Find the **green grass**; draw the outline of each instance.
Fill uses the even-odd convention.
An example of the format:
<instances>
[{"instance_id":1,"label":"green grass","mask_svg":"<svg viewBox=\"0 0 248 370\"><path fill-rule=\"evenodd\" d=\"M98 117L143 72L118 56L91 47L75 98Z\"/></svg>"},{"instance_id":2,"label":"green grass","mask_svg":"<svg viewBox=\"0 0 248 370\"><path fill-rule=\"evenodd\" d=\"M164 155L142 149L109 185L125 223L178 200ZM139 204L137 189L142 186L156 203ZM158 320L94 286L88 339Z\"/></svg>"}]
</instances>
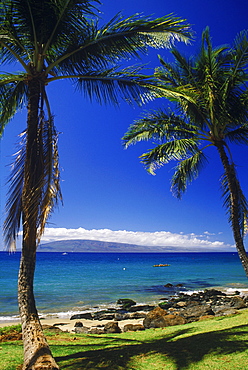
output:
<instances>
[{"instance_id":1,"label":"green grass","mask_svg":"<svg viewBox=\"0 0 248 370\"><path fill-rule=\"evenodd\" d=\"M0 328L0 335L5 335L10 334L14 332L19 333L21 333L21 325L19 324L20 325L16 325L8 326Z\"/></svg>"},{"instance_id":2,"label":"green grass","mask_svg":"<svg viewBox=\"0 0 248 370\"><path fill-rule=\"evenodd\" d=\"M118 334L96 335L58 333L46 332L47 338L57 362L62 370L97 370L101 369L110 370L209 370L243 370L248 369L248 310L245 310L231 317L221 317L189 324L159 329L151 329L141 332L130 332ZM21 341L0 343L0 370L15 370L22 361L22 348Z\"/></svg>"}]
</instances>

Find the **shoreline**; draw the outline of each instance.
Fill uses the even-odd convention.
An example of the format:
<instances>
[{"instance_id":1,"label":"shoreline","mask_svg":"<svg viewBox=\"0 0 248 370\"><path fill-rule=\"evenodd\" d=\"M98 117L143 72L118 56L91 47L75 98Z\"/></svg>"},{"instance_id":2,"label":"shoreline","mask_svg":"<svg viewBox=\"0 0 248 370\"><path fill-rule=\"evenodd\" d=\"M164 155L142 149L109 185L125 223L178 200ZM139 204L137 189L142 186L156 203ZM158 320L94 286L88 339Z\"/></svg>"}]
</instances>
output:
<instances>
[{"instance_id":1,"label":"shoreline","mask_svg":"<svg viewBox=\"0 0 248 370\"><path fill-rule=\"evenodd\" d=\"M84 318L76 319L71 319L72 316L76 314L98 312L102 310L107 310L113 308L121 308L116 304L108 305L104 304L97 307L95 306L91 308L74 311L50 313L40 313L39 316L42 326L46 326L45 325L57 327L63 331L72 332L75 327L75 323L79 321L84 325L82 326L86 328L99 327L103 327L107 323L111 321L118 321L119 328L123 329L124 325L129 324L134 324L134 325L143 323L144 318L130 318L121 320L107 319L97 320L99 319L88 319ZM248 297L248 287L240 287L236 286L232 287L222 287L214 286L213 289L221 291L228 296L233 296L238 291L242 297L243 296ZM16 325L20 324L20 317L16 315L11 316L6 316L6 320L2 315L0 321L0 328L8 326ZM186 292L182 292L185 294L191 295L196 292L190 291ZM153 303L156 307L162 301L158 299L158 301ZM201 292L205 289L199 289L197 292ZM140 303L136 303L137 307L141 305ZM146 304L152 304L151 303L144 303ZM212 288L206 289L208 290Z\"/></svg>"},{"instance_id":2,"label":"shoreline","mask_svg":"<svg viewBox=\"0 0 248 370\"><path fill-rule=\"evenodd\" d=\"M46 318L58 316L61 320L68 318L73 314L103 310L114 307L117 300L127 298L136 301L138 305L153 304L157 305L161 299L166 299L175 294L196 292L200 290L219 287L239 289L248 288L248 281L241 269L240 263L235 256L222 254L218 257L208 254L201 253L179 254L162 254L158 256L154 253L148 256L144 254L135 255L131 254L117 255L100 254L101 256L82 254L64 256L51 253L47 253L45 257L38 258L34 284L36 303L39 314ZM1 304L0 311L0 321L19 322L16 318L19 313L18 308L17 295L18 263L16 255L2 257L3 272L2 289L0 296ZM171 267L152 267L156 264L161 264L169 263Z\"/></svg>"},{"instance_id":3,"label":"shoreline","mask_svg":"<svg viewBox=\"0 0 248 370\"><path fill-rule=\"evenodd\" d=\"M77 322L81 322L85 328L102 327L109 322L114 320L97 320L79 319L75 319L71 320L67 318L68 319L52 318L48 318L44 319L40 319L42 326L49 326L58 328L62 330L62 331L69 332L73 333L73 331L75 327L75 323ZM122 320L118 321L118 325L122 330L124 326L128 324L134 324L134 325L143 323L143 318L141 319L132 319ZM2 328L8 326L20 324L20 320L18 320L14 322L0 322L0 328Z\"/></svg>"}]
</instances>

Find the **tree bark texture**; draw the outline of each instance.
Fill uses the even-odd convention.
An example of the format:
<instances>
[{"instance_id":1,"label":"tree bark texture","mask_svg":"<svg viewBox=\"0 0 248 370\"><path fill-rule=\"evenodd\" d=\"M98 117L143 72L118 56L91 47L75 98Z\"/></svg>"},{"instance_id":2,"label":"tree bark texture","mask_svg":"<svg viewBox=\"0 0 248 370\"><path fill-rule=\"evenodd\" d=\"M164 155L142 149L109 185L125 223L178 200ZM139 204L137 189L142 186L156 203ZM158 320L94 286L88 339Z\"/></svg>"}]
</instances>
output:
<instances>
[{"instance_id":1,"label":"tree bark texture","mask_svg":"<svg viewBox=\"0 0 248 370\"><path fill-rule=\"evenodd\" d=\"M28 114L26 140L26 152L24 176L24 188L22 196L22 203L23 215L22 219L23 231L22 255L20 265L18 284L18 301L20 314L21 318L24 353L24 359L23 370L58 370L59 368L52 355L43 332L36 307L33 289L35 266L36 262L37 234L39 212L38 210L40 189L39 184L39 176L40 170L39 166L40 156L39 146L43 144L39 140L39 109L41 93L41 83L38 78L28 81L29 91Z\"/></svg>"},{"instance_id":2,"label":"tree bark texture","mask_svg":"<svg viewBox=\"0 0 248 370\"><path fill-rule=\"evenodd\" d=\"M22 332L24 352L24 357L23 370L58 370L59 368L52 355L44 335L36 307L33 289L33 285L35 266L36 259L35 254L25 253L23 250L20 266L18 284L18 300L22 326Z\"/></svg>"},{"instance_id":3,"label":"tree bark texture","mask_svg":"<svg viewBox=\"0 0 248 370\"><path fill-rule=\"evenodd\" d=\"M220 142L216 145L224 168L224 170L228 180L228 186L231 198L231 221L232 229L237 251L243 267L248 278L248 256L245 249L243 237L241 233L239 221L239 213L237 201L238 197L238 190L236 185L237 183L236 175L232 165L230 163L224 147L224 142Z\"/></svg>"}]
</instances>

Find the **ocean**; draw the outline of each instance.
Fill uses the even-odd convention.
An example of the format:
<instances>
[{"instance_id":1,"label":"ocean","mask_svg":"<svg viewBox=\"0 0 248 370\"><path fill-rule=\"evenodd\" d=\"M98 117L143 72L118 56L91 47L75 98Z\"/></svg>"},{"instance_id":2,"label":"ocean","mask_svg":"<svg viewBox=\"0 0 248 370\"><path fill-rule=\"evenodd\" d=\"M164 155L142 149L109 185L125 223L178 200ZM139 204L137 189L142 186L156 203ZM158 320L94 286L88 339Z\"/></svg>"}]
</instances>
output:
<instances>
[{"instance_id":1,"label":"ocean","mask_svg":"<svg viewBox=\"0 0 248 370\"><path fill-rule=\"evenodd\" d=\"M237 253L70 253L66 254L60 253L54 253L38 252L34 287L37 307L41 316L54 315L61 317L70 317L73 313L92 311L115 306L117 300L121 298L129 298L134 300L139 304L149 303L158 304L161 299L182 292L192 292L214 287L233 290L248 289L248 281L239 259ZM10 254L6 252L0 252L0 321L14 320L18 317L17 294L17 282L20 257L20 253ZM170 266L155 267L156 264L167 264ZM174 286L166 287L168 283Z\"/></svg>"}]
</instances>

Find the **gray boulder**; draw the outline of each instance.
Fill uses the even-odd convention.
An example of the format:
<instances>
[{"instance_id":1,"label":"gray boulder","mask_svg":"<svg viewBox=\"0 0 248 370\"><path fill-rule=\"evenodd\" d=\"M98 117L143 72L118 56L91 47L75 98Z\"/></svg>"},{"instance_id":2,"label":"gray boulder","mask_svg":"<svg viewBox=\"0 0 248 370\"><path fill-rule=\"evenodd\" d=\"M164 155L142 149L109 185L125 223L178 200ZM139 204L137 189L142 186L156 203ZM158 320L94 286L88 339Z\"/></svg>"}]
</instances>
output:
<instances>
[{"instance_id":1,"label":"gray boulder","mask_svg":"<svg viewBox=\"0 0 248 370\"><path fill-rule=\"evenodd\" d=\"M83 327L83 323L79 321L80 322L76 322L74 326L75 327Z\"/></svg>"},{"instance_id":2,"label":"gray boulder","mask_svg":"<svg viewBox=\"0 0 248 370\"><path fill-rule=\"evenodd\" d=\"M113 321L115 322L110 322L104 325L104 333L121 333L121 330L118 325L118 322Z\"/></svg>"},{"instance_id":3,"label":"gray boulder","mask_svg":"<svg viewBox=\"0 0 248 370\"><path fill-rule=\"evenodd\" d=\"M94 319L96 319L100 321L105 320L113 320L115 318L115 314L113 313L114 314L110 313L103 313L99 315L97 316L99 317L94 317Z\"/></svg>"},{"instance_id":4,"label":"gray boulder","mask_svg":"<svg viewBox=\"0 0 248 370\"><path fill-rule=\"evenodd\" d=\"M214 317L214 313L210 305L204 304L196 304L198 305L193 304L195 305L190 305L183 309L183 311L181 311L181 315L187 320L187 322L197 321L200 317L205 316L213 315Z\"/></svg>"},{"instance_id":5,"label":"gray boulder","mask_svg":"<svg viewBox=\"0 0 248 370\"><path fill-rule=\"evenodd\" d=\"M87 333L86 334L89 332L90 328L86 327L75 327L73 331L77 334Z\"/></svg>"},{"instance_id":6,"label":"gray boulder","mask_svg":"<svg viewBox=\"0 0 248 370\"><path fill-rule=\"evenodd\" d=\"M130 331L140 331L145 330L145 329L144 325L138 324L127 324L123 327L123 331L125 332Z\"/></svg>"},{"instance_id":7,"label":"gray boulder","mask_svg":"<svg viewBox=\"0 0 248 370\"><path fill-rule=\"evenodd\" d=\"M136 304L136 302L131 299L125 298L121 299L118 299L117 303L118 305L122 305L121 308L125 310L129 310L131 306L135 306Z\"/></svg>"},{"instance_id":8,"label":"gray boulder","mask_svg":"<svg viewBox=\"0 0 248 370\"><path fill-rule=\"evenodd\" d=\"M234 315L238 313L239 312L235 309L228 307L224 308L224 307L215 312L215 316L225 316Z\"/></svg>"},{"instance_id":9,"label":"gray boulder","mask_svg":"<svg viewBox=\"0 0 248 370\"><path fill-rule=\"evenodd\" d=\"M130 314L128 313L115 313L114 318L114 320L118 321L125 320L130 318Z\"/></svg>"},{"instance_id":10,"label":"gray boulder","mask_svg":"<svg viewBox=\"0 0 248 370\"><path fill-rule=\"evenodd\" d=\"M243 298L239 296L234 296L233 298L232 296L230 303L230 307L234 308L235 309L241 309L246 307L246 304Z\"/></svg>"},{"instance_id":11,"label":"gray boulder","mask_svg":"<svg viewBox=\"0 0 248 370\"><path fill-rule=\"evenodd\" d=\"M92 328L88 331L88 334L105 334L105 332L103 328L94 327Z\"/></svg>"},{"instance_id":12,"label":"gray boulder","mask_svg":"<svg viewBox=\"0 0 248 370\"><path fill-rule=\"evenodd\" d=\"M147 328L158 328L170 326L177 325L185 324L187 321L185 318L179 315L171 314L167 314L167 312L161 308L160 307L156 307L155 309L149 312L143 322L144 327Z\"/></svg>"},{"instance_id":13,"label":"gray boulder","mask_svg":"<svg viewBox=\"0 0 248 370\"><path fill-rule=\"evenodd\" d=\"M129 314L129 318L132 319L138 319L145 318L147 314L144 312L133 312Z\"/></svg>"},{"instance_id":14,"label":"gray boulder","mask_svg":"<svg viewBox=\"0 0 248 370\"><path fill-rule=\"evenodd\" d=\"M91 313L84 313L80 314L76 314L72 316L71 316L70 320L79 319L87 319L92 320L93 318Z\"/></svg>"}]
</instances>

